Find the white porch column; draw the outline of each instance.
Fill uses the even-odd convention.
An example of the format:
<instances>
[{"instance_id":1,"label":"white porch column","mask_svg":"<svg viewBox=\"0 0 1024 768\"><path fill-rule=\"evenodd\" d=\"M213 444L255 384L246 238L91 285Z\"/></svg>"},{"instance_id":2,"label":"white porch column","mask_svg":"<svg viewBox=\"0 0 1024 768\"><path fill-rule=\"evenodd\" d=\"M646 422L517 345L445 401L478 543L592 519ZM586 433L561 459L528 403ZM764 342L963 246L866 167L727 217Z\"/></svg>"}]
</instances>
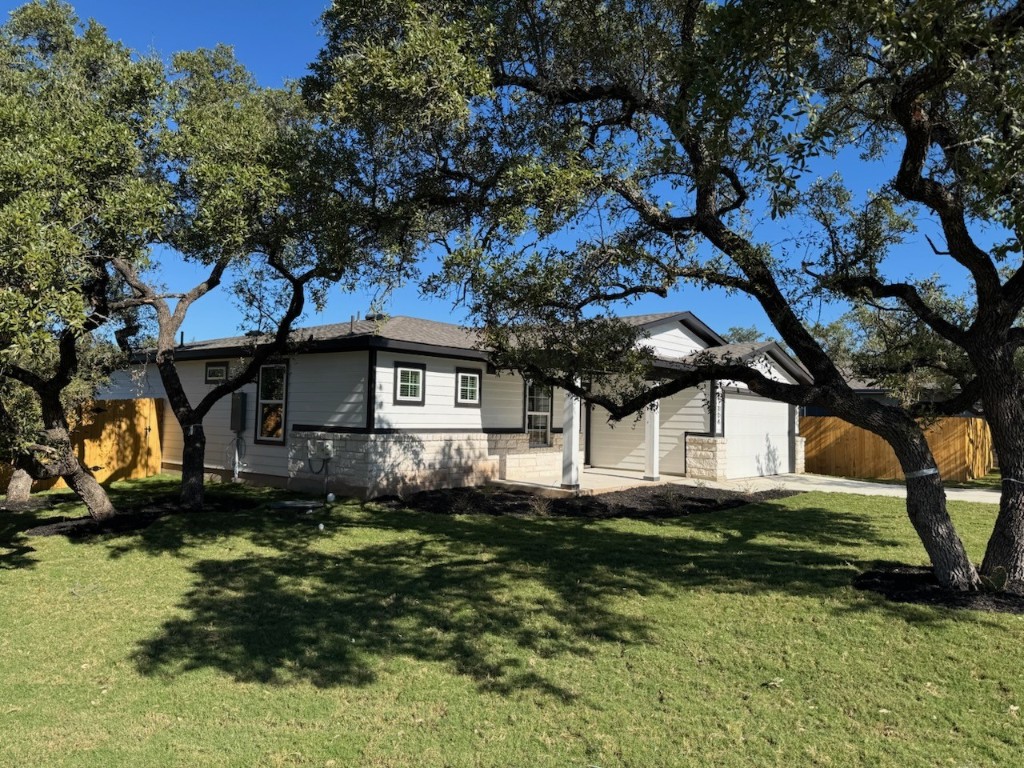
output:
<instances>
[{"instance_id":1,"label":"white porch column","mask_svg":"<svg viewBox=\"0 0 1024 768\"><path fill-rule=\"evenodd\" d=\"M562 433L563 439L562 471L561 488L569 490L578 490L580 481L579 451L580 445L581 407L580 399L566 392L563 413Z\"/></svg>"},{"instance_id":2,"label":"white porch column","mask_svg":"<svg viewBox=\"0 0 1024 768\"><path fill-rule=\"evenodd\" d=\"M645 433L645 466L644 479L653 481L660 480L660 401L656 401L644 411Z\"/></svg>"}]
</instances>

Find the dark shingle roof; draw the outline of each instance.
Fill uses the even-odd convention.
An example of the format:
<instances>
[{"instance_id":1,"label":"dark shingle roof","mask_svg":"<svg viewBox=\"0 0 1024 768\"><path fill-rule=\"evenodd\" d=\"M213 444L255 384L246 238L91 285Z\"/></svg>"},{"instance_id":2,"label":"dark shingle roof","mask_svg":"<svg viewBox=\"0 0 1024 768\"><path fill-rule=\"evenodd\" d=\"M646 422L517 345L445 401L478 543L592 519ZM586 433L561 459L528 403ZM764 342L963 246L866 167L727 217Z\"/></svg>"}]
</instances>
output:
<instances>
[{"instance_id":1,"label":"dark shingle roof","mask_svg":"<svg viewBox=\"0 0 1024 768\"><path fill-rule=\"evenodd\" d=\"M401 316L378 315L365 319L295 329L290 335L290 343L299 351L335 351L374 348L390 348L413 352L431 353L486 361L487 353L479 347L480 336L475 330L451 323ZM177 359L205 359L235 355L245 355L255 346L270 341L270 335L244 335L191 342L177 347L174 354ZM716 346L725 340L689 312L665 312L620 317L623 321L634 327L649 326L668 320L676 319L709 345ZM139 358L145 359L145 353L140 353Z\"/></svg>"},{"instance_id":2,"label":"dark shingle roof","mask_svg":"<svg viewBox=\"0 0 1024 768\"><path fill-rule=\"evenodd\" d=\"M454 324L403 316L379 316L361 320L293 329L289 342L300 350L321 351L397 346L430 351L436 348L438 352L458 352L470 357L484 357L483 351L477 348L478 334L473 330ZM174 356L179 359L196 359L245 353L248 349L271 340L271 335L244 335L191 342L177 347Z\"/></svg>"}]
</instances>

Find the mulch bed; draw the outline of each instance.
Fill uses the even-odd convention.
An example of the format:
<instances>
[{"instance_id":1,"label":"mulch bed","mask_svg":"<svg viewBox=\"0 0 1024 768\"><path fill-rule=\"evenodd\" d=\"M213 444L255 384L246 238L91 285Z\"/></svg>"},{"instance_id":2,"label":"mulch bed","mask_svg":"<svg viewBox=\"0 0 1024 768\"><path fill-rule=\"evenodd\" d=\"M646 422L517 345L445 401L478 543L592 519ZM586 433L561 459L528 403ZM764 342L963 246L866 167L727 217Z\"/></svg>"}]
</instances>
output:
<instances>
[{"instance_id":1,"label":"mulch bed","mask_svg":"<svg viewBox=\"0 0 1024 768\"><path fill-rule=\"evenodd\" d=\"M29 536L65 536L70 539L83 539L101 535L130 533L145 529L162 517L179 512L181 508L169 504L137 510L124 510L114 518L102 521L95 520L90 517L70 518L55 518L41 521L40 525L27 529L24 533Z\"/></svg>"},{"instance_id":2,"label":"mulch bed","mask_svg":"<svg viewBox=\"0 0 1024 768\"><path fill-rule=\"evenodd\" d=\"M378 503L396 508L401 507L437 514L474 514L573 517L593 519L622 518L650 520L665 519L726 510L753 503L795 495L789 491L768 491L756 493L743 493L695 486L664 485L636 488L604 494L554 498L543 498L526 491L498 487L446 489L420 492L404 498L377 499Z\"/></svg>"},{"instance_id":3,"label":"mulch bed","mask_svg":"<svg viewBox=\"0 0 1024 768\"><path fill-rule=\"evenodd\" d=\"M1009 584L1003 591L953 592L943 589L938 583L931 569L925 566L911 566L895 563L886 563L875 569L861 574L854 581L854 586L859 589L876 592L895 602L1003 613L1024 614L1024 584Z\"/></svg>"}]
</instances>

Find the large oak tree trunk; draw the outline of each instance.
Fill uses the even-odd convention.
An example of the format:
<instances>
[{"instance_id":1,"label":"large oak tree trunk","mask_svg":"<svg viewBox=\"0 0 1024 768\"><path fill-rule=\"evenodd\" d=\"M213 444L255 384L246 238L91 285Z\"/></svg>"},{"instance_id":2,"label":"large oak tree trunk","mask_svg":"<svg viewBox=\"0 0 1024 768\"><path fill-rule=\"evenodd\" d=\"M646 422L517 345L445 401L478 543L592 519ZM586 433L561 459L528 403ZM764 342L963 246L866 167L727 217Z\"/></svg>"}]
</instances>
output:
<instances>
[{"instance_id":1,"label":"large oak tree trunk","mask_svg":"<svg viewBox=\"0 0 1024 768\"><path fill-rule=\"evenodd\" d=\"M994 576L999 570L1003 570L1010 581L1024 581L1024 485L1021 481L1007 477L1003 482L999 513L991 536L988 543L982 566L982 575Z\"/></svg>"},{"instance_id":2,"label":"large oak tree trunk","mask_svg":"<svg viewBox=\"0 0 1024 768\"><path fill-rule=\"evenodd\" d=\"M963 591L978 589L981 582L976 568L972 563L948 513L943 485L933 455L920 426L908 415L889 409L870 414L862 409L873 407L866 404L862 406L855 405L856 414L862 421L858 425L871 429L884 438L893 449L906 477L906 503L908 516L926 551L937 579L942 586L948 589Z\"/></svg>"},{"instance_id":3,"label":"large oak tree trunk","mask_svg":"<svg viewBox=\"0 0 1024 768\"><path fill-rule=\"evenodd\" d=\"M1024 387L1011 355L995 353L974 363L983 374L982 402L992 435L994 448L998 456L1003 480L999 511L986 551L981 570L983 575L992 576L1001 568L1010 581L1024 581Z\"/></svg>"},{"instance_id":4,"label":"large oak tree trunk","mask_svg":"<svg viewBox=\"0 0 1024 768\"><path fill-rule=\"evenodd\" d=\"M937 579L945 588L964 591L979 588L980 582L976 569L971 562L948 514L945 495L940 476L934 475L907 479L907 511L911 522L927 552Z\"/></svg>"},{"instance_id":5,"label":"large oak tree trunk","mask_svg":"<svg viewBox=\"0 0 1024 768\"><path fill-rule=\"evenodd\" d=\"M24 502L30 500L31 489L33 480L30 474L22 468L16 468L13 473L8 484L6 492L6 497L8 502Z\"/></svg>"},{"instance_id":6,"label":"large oak tree trunk","mask_svg":"<svg viewBox=\"0 0 1024 768\"><path fill-rule=\"evenodd\" d=\"M193 511L202 509L204 502L204 478L206 441L203 426L200 422L191 424L183 424L182 476L180 502L184 508Z\"/></svg>"},{"instance_id":7,"label":"large oak tree trunk","mask_svg":"<svg viewBox=\"0 0 1024 768\"><path fill-rule=\"evenodd\" d=\"M61 476L64 481L79 497L85 504L91 516L98 520L104 520L115 516L117 511L106 492L96 479L83 468L78 461L72 471Z\"/></svg>"},{"instance_id":8,"label":"large oak tree trunk","mask_svg":"<svg viewBox=\"0 0 1024 768\"><path fill-rule=\"evenodd\" d=\"M35 468L28 468L35 479L59 476L81 499L94 519L101 520L113 517L117 513L105 490L82 465L73 449L67 420L58 391L40 393L41 410L45 429L42 446L45 450L36 453Z\"/></svg>"}]
</instances>

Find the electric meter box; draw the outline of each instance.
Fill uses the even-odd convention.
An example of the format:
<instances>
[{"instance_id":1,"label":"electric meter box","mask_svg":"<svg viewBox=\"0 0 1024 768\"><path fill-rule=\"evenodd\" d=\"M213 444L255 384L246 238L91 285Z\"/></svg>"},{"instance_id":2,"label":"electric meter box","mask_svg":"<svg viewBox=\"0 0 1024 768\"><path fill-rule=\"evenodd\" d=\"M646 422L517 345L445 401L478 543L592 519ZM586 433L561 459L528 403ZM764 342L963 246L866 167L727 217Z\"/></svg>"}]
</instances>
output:
<instances>
[{"instance_id":1,"label":"electric meter box","mask_svg":"<svg viewBox=\"0 0 1024 768\"><path fill-rule=\"evenodd\" d=\"M247 397L245 392L234 392L231 398L230 425L230 429L237 433L245 431L247 403Z\"/></svg>"}]
</instances>

